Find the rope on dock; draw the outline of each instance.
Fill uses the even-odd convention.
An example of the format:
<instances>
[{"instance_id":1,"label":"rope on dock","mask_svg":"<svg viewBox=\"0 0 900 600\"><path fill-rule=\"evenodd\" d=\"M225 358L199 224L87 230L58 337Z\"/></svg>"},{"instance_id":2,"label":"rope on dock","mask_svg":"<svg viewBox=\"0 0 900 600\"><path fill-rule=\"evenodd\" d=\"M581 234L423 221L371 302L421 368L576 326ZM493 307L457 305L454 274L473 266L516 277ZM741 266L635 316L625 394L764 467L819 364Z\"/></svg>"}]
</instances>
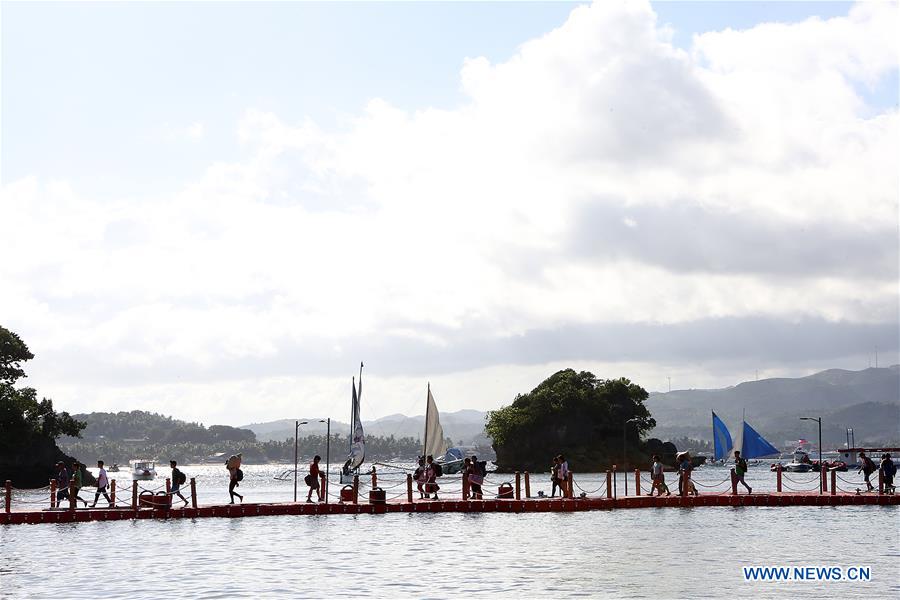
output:
<instances>
[{"instance_id":1,"label":"rope on dock","mask_svg":"<svg viewBox=\"0 0 900 600\"><path fill-rule=\"evenodd\" d=\"M848 480L841 476L842 475L837 474L836 477L839 480L850 485L859 486L865 486L866 484L864 480L856 482Z\"/></svg>"},{"instance_id":2,"label":"rope on dock","mask_svg":"<svg viewBox=\"0 0 900 600\"><path fill-rule=\"evenodd\" d=\"M593 494L605 488L605 483L596 489L590 491L586 490L579 485L578 481L573 478L573 483L576 488L581 491L588 495Z\"/></svg>"},{"instance_id":3,"label":"rope on dock","mask_svg":"<svg viewBox=\"0 0 900 600\"><path fill-rule=\"evenodd\" d=\"M793 479L784 472L782 474L782 479L793 483L796 485L803 485L811 483L817 483L820 481L820 477L817 473L813 478L804 480L799 480Z\"/></svg>"},{"instance_id":4,"label":"rope on dock","mask_svg":"<svg viewBox=\"0 0 900 600\"><path fill-rule=\"evenodd\" d=\"M25 492L36 492L46 490L50 490L51 486L47 485L42 487L36 488L20 488L13 486L10 488L14 491Z\"/></svg>"},{"instance_id":5,"label":"rope on dock","mask_svg":"<svg viewBox=\"0 0 900 600\"><path fill-rule=\"evenodd\" d=\"M711 489L719 486L723 484L729 484L728 487L730 490L730 477L722 481L711 485L706 485L695 479L691 478L691 482L702 487Z\"/></svg>"},{"instance_id":6,"label":"rope on dock","mask_svg":"<svg viewBox=\"0 0 900 600\"><path fill-rule=\"evenodd\" d=\"M817 490L820 486L818 482L813 482L816 484L812 487L806 488L794 488L790 486L783 482L782 486L790 491L797 492L805 492Z\"/></svg>"}]
</instances>

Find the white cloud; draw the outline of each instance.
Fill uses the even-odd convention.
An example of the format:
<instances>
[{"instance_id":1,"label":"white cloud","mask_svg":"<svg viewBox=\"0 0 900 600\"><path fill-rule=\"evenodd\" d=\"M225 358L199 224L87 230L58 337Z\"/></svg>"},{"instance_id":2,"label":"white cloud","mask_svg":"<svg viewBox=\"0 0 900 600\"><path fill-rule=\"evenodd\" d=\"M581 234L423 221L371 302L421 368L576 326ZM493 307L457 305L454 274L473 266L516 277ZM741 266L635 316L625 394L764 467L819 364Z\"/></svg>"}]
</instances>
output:
<instances>
[{"instance_id":1,"label":"white cloud","mask_svg":"<svg viewBox=\"0 0 900 600\"><path fill-rule=\"evenodd\" d=\"M249 109L237 125L237 139L249 156L241 162L213 164L179 193L155 198L129 191L119 201L101 201L64 183L24 179L3 188L3 215L10 226L4 244L30 250L0 265L0 312L38 353L80 364L88 357L118 376L116 386L87 383L38 358L35 379L84 408L140 405L206 421L247 422L261 404L270 415L290 414L295 400L314 397L321 412L339 385L329 370L306 378L287 377L286 349L297 349L308 360L357 362L363 339L452 351L460 345L451 334L476 331L479 341L526 334L530 331L601 324L680 324L714 318L892 324L897 316L896 259L898 116L896 110L874 114L854 89L896 71L898 43L885 24L896 22L897 5L871 2L855 7L846 18L699 34L690 53L676 49L646 3L630 2L577 7L563 26L523 45L514 58L496 65L479 56L465 60L459 77L467 100L456 109L404 111L376 98L335 132L308 120L292 125L271 112ZM440 375L470 385L454 389L473 406L497 405L538 382L559 360L521 367L529 376L508 379L523 387L495 383L517 369L496 356L474 370ZM702 215L705 229L685 233L692 248L662 247L644 253L665 211ZM598 234L586 254L571 243L597 208L639 241L630 246ZM812 227L849 248L839 265L818 263L825 254L790 245L790 231ZM387 382L374 410L381 414L404 410L420 379L411 365L406 375ZM221 373L216 366L268 362L279 364L280 374ZM715 223L750 223L759 230L709 231ZM176 136L201 140L207 127L196 121ZM773 260L744 260L758 254L778 241ZM695 380L720 381L691 365ZM635 372L648 376L657 367L644 362ZM385 366L385 372L402 373L406 364ZM603 375L619 375L608 360ZM873 257L888 267L869 269ZM835 347L835 357L857 352Z\"/></svg>"}]
</instances>

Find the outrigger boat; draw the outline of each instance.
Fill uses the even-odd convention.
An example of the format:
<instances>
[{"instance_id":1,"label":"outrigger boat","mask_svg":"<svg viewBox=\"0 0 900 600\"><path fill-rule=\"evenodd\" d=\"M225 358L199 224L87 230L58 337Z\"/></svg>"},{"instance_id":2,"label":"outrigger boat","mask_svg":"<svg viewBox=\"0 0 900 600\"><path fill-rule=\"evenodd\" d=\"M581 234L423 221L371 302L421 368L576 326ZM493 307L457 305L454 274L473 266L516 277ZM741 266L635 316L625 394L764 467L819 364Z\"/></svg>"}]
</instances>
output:
<instances>
[{"instance_id":1,"label":"outrigger boat","mask_svg":"<svg viewBox=\"0 0 900 600\"><path fill-rule=\"evenodd\" d=\"M746 460L780 454L777 448L766 440L743 419L739 444L733 443L730 433L722 420L713 412L712 417L714 445L714 459L726 462L733 457L733 450L739 449L742 457Z\"/></svg>"},{"instance_id":2,"label":"outrigger boat","mask_svg":"<svg viewBox=\"0 0 900 600\"><path fill-rule=\"evenodd\" d=\"M155 464L153 461L143 460L131 460L132 476L132 480L152 480L156 478Z\"/></svg>"}]
</instances>

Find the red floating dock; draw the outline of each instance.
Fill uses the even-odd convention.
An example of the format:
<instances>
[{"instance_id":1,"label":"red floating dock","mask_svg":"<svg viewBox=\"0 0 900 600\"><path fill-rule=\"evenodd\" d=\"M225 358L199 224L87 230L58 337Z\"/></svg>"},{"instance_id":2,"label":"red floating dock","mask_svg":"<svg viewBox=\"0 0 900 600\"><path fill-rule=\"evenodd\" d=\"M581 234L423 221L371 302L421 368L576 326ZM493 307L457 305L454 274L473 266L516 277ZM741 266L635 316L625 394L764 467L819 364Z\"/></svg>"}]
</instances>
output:
<instances>
[{"instance_id":1,"label":"red floating dock","mask_svg":"<svg viewBox=\"0 0 900 600\"><path fill-rule=\"evenodd\" d=\"M676 496L661 497L633 496L615 499L601 498L551 499L546 498L469 500L423 500L412 502L389 502L381 504L357 503L299 503L231 504L167 509L161 508L49 509L43 510L0 512L0 524L62 523L130 519L167 519L219 517L228 518L281 515L376 514L403 512L498 512L511 513L534 512L572 512L601 510L676 507L786 506L900 505L900 495L858 494L776 493L761 493L749 495L722 494L680 497Z\"/></svg>"}]
</instances>

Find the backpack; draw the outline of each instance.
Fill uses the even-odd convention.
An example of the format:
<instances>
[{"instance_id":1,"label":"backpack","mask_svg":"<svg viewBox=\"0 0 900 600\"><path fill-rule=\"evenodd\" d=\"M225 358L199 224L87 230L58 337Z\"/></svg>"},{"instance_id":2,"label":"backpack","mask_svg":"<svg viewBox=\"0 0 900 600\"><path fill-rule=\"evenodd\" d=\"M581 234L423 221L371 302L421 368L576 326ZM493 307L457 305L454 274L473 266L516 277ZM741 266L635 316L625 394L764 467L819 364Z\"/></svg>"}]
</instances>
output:
<instances>
[{"instance_id":1,"label":"backpack","mask_svg":"<svg viewBox=\"0 0 900 600\"><path fill-rule=\"evenodd\" d=\"M867 456L865 456L864 459L863 469L864 473L869 473L874 472L877 468L874 462Z\"/></svg>"},{"instance_id":2,"label":"backpack","mask_svg":"<svg viewBox=\"0 0 900 600\"><path fill-rule=\"evenodd\" d=\"M736 470L745 473L748 471L747 463L745 459L741 458L737 461L736 466Z\"/></svg>"},{"instance_id":3,"label":"backpack","mask_svg":"<svg viewBox=\"0 0 900 600\"><path fill-rule=\"evenodd\" d=\"M439 477L443 476L443 470L441 465L437 462L433 462L432 465L433 471L435 475L435 477Z\"/></svg>"},{"instance_id":4,"label":"backpack","mask_svg":"<svg viewBox=\"0 0 900 600\"><path fill-rule=\"evenodd\" d=\"M187 479L185 474L179 470L176 473L175 481L178 486L185 484Z\"/></svg>"},{"instance_id":5,"label":"backpack","mask_svg":"<svg viewBox=\"0 0 900 600\"><path fill-rule=\"evenodd\" d=\"M897 468L891 459L887 459L884 466L884 474L887 476L893 477L896 473Z\"/></svg>"},{"instance_id":6,"label":"backpack","mask_svg":"<svg viewBox=\"0 0 900 600\"><path fill-rule=\"evenodd\" d=\"M242 481L244 476L243 477L243 473L241 469L237 469L236 472L236 481Z\"/></svg>"}]
</instances>

